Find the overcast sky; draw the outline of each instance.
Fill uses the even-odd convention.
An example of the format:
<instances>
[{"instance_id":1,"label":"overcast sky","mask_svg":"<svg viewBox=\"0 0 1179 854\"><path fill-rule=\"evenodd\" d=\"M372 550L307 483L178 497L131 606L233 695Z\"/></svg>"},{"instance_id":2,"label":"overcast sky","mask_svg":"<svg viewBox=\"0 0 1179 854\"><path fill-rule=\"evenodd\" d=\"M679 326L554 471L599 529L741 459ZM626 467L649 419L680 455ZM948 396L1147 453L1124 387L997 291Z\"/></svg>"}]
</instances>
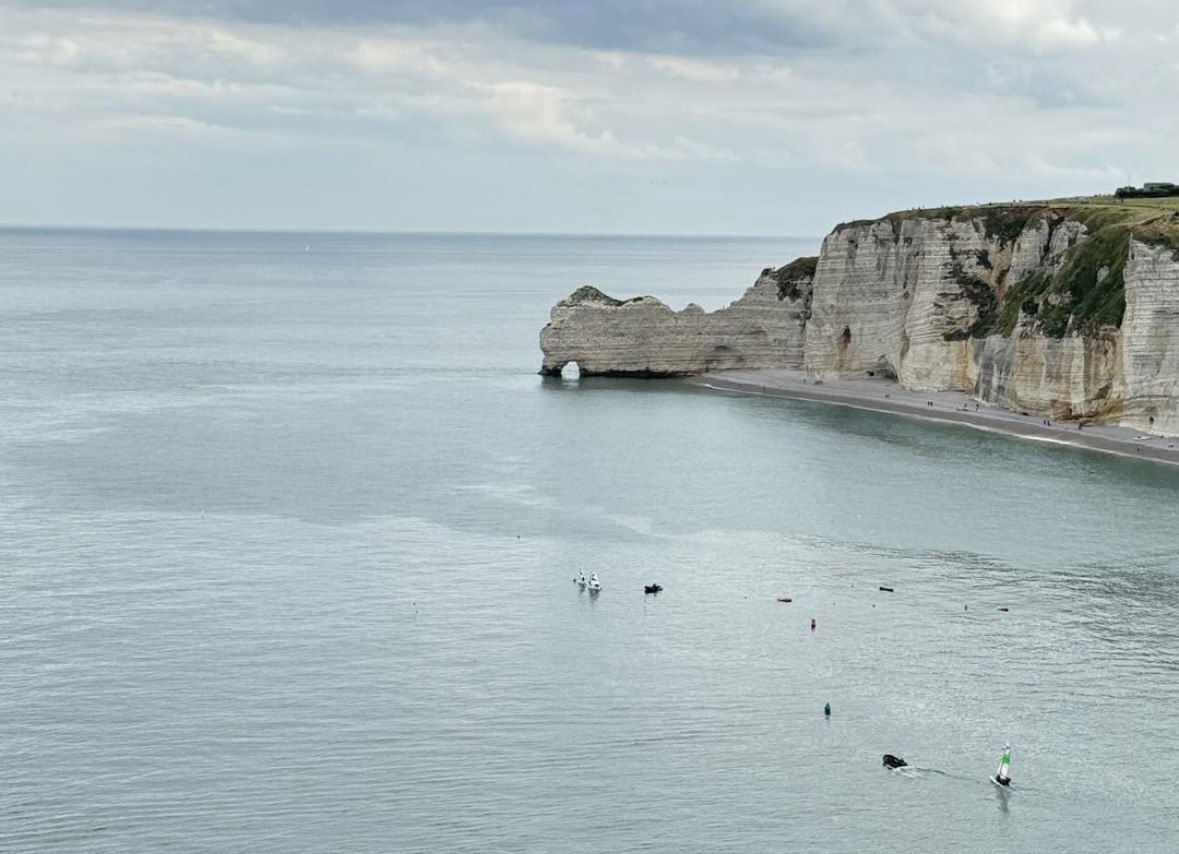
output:
<instances>
[{"instance_id":1,"label":"overcast sky","mask_svg":"<svg viewBox=\"0 0 1179 854\"><path fill-rule=\"evenodd\" d=\"M0 0L0 222L184 227L819 235L839 221L911 206L1108 191L1128 180L1179 180L1179 9L1173 0L477 0L35 0Z\"/></svg>"}]
</instances>

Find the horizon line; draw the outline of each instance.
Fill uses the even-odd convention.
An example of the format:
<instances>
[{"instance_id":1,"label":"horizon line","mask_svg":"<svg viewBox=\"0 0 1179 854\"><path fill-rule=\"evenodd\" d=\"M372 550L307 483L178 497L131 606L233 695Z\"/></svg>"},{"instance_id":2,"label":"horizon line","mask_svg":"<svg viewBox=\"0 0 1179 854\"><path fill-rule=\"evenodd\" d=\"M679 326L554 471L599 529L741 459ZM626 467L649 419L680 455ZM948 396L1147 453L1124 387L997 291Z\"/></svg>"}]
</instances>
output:
<instances>
[{"instance_id":1,"label":"horizon line","mask_svg":"<svg viewBox=\"0 0 1179 854\"><path fill-rule=\"evenodd\" d=\"M806 235L728 232L648 232L485 230L394 229L379 229L260 227L166 226L23 223L0 222L0 230L7 231L141 232L176 233L295 235L419 236L518 237L591 237L614 238L700 238L822 240L823 235Z\"/></svg>"}]
</instances>

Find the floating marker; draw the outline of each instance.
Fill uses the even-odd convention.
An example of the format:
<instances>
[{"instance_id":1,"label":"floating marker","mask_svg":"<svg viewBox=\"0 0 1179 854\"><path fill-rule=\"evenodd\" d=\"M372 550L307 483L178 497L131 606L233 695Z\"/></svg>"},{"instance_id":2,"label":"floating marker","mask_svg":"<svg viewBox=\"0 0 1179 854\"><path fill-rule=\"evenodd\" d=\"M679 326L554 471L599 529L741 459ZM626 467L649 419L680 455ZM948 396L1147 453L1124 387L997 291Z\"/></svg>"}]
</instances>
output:
<instances>
[{"instance_id":1,"label":"floating marker","mask_svg":"<svg viewBox=\"0 0 1179 854\"><path fill-rule=\"evenodd\" d=\"M810 628L813 632L815 630L817 626L815 618L811 618L810 623Z\"/></svg>"}]
</instances>

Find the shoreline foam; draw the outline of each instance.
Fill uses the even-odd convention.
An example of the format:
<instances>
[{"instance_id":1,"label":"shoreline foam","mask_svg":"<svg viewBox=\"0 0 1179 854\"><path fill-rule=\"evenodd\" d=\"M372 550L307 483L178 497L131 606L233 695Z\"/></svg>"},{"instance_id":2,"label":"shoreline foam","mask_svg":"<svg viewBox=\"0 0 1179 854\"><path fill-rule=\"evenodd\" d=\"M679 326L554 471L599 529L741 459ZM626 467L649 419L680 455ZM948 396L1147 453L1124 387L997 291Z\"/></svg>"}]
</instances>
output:
<instances>
[{"instance_id":1,"label":"shoreline foam","mask_svg":"<svg viewBox=\"0 0 1179 854\"><path fill-rule=\"evenodd\" d=\"M689 380L694 384L715 390L754 395L813 401L964 426L1018 437L1179 466L1179 438L1145 435L1124 426L1087 425L1079 429L1075 421L1045 424L1043 416L1021 414L981 403L963 392L917 392L904 389L894 381L883 379L830 380L818 382L803 372L780 369L726 371L702 375Z\"/></svg>"}]
</instances>

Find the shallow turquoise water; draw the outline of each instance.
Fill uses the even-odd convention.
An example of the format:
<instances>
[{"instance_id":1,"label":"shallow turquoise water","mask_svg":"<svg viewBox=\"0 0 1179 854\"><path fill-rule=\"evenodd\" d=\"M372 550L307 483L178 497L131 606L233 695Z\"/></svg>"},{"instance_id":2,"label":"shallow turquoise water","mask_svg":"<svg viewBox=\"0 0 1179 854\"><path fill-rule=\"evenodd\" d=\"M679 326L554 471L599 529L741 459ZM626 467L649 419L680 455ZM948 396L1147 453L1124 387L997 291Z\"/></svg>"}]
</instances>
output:
<instances>
[{"instance_id":1,"label":"shallow turquoise water","mask_svg":"<svg viewBox=\"0 0 1179 854\"><path fill-rule=\"evenodd\" d=\"M0 490L0 851L653 851L1172 850L1179 835L1179 470L942 425L811 404L720 395L678 383L540 380L536 335L551 303L580 284L720 306L765 267L808 250L798 241L1 231L0 236ZM987 781L1004 741L1013 743L1015 792L1002 794ZM591 600L570 582L580 569L600 573L606 590ZM886 751L928 770L899 775L879 767ZM641 584L658 580L665 592L644 598Z\"/></svg>"}]
</instances>

